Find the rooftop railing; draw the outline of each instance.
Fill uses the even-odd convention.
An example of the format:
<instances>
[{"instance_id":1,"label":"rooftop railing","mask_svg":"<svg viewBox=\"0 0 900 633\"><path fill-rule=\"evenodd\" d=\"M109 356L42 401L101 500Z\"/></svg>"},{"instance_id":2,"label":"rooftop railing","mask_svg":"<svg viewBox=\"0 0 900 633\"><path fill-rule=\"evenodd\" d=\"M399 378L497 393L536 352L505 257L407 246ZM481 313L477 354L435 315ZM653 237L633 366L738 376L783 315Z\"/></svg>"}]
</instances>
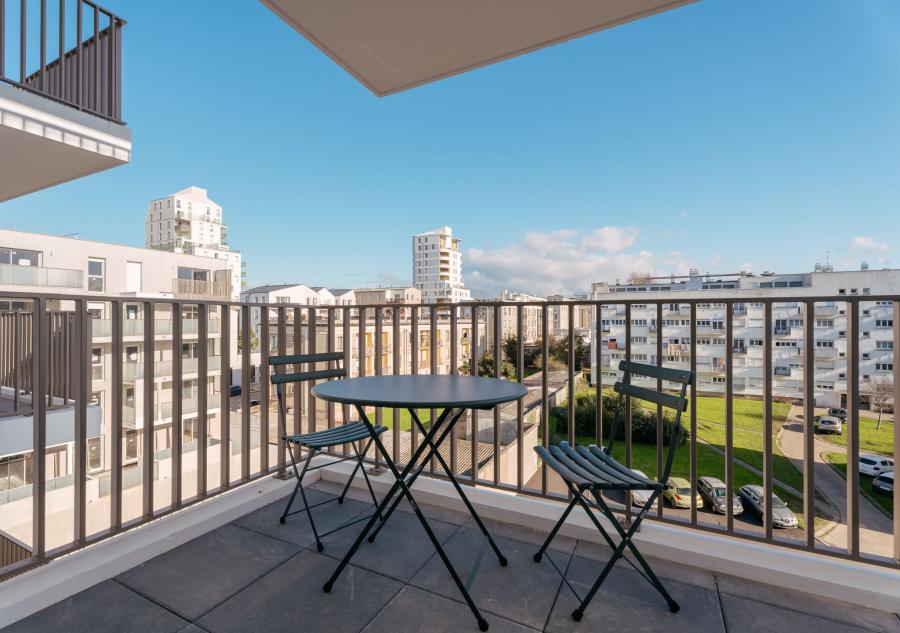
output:
<instances>
[{"instance_id":1,"label":"rooftop railing","mask_svg":"<svg viewBox=\"0 0 900 633\"><path fill-rule=\"evenodd\" d=\"M650 513L653 520L784 548L801 549L900 569L900 519L895 511L900 494L880 496L858 466L861 452L900 453L892 417L878 422L863 406L876 400L866 376L893 360L893 353L861 335L868 322L900 314L900 296L759 298L762 327L736 328L733 306L743 301L738 295L716 298L725 306L722 331L698 354L698 321L709 317L694 299L678 301L679 325L665 325L673 300L630 299L615 294L598 301L494 302L431 305L319 306L244 303L214 300L2 293L0 298L30 303L32 330L18 333L18 348L28 353L29 390L45 394L61 360L52 354L47 325L62 299L75 306L67 315L76 356L69 367L74 386L71 504L47 494L47 411L40 397L33 409L33 471L27 530L0 521L0 529L29 548L30 557L0 570L7 575L285 468L285 451L279 440L266 349L282 354L340 351L351 376L417 373L470 373L522 381L530 391L524 401L465 415L448 444L448 463L462 482L563 501L567 489L536 457L532 447L561 441L601 444L610 427L618 362L629 358L695 372L686 419L687 441L678 449L674 474L687 480L692 489L690 507L674 508L661 501ZM654 406L628 400L619 459L651 476L661 471L670 421ZM106 388L99 397L105 414L101 498L87 482L98 474L86 468L87 444L84 410L96 390L87 356L101 347ZM835 475L844 479L843 493L818 489L816 418L821 407L845 406L847 417L842 434L833 438ZM310 398L307 386L288 394L288 432L299 433L332 427L352 418L349 409ZM714 514L695 498L700 476L720 478L732 493L749 484L761 486L763 499L758 518L748 503L741 515L728 503L724 515ZM423 439L397 409L376 409L371 418L391 428L382 437L397 463L404 464ZM843 355L826 368L818 360L817 305L823 301L840 307ZM798 304L803 326L794 328L798 347L787 351L794 362L786 373L774 332L776 315L788 301ZM86 325L88 303L104 302L110 325L109 336L94 342ZM548 316L553 306L584 306L591 311L590 336L581 339L574 309L556 326ZM779 529L772 513L779 499L800 518L799 528ZM126 340L125 306L140 305L142 336ZM759 362L735 363L734 338L752 339ZM603 342L603 319L623 311L622 324L609 327L621 343L615 350ZM539 340L525 340L525 313L534 306L540 311ZM231 393L231 372L213 370L216 365L239 373L240 393L219 407L218 395ZM140 344L142 371L128 370L125 345ZM879 339L900 346L900 328L894 319ZM891 363L892 399L900 402L900 367ZM625 516L635 511L629 497L609 498ZM134 425L134 419L156 420L152 433ZM680 340L678 356L666 355L669 338ZM651 320L662 330L656 338L645 337ZM185 337L191 320L197 324L198 337ZM425 473L440 479L441 469L430 464ZM188 347L193 358L170 353ZM438 412L422 412L427 421Z\"/></svg>"},{"instance_id":2,"label":"rooftop railing","mask_svg":"<svg viewBox=\"0 0 900 633\"><path fill-rule=\"evenodd\" d=\"M48 0L0 0L0 80L7 83L112 121L121 124L121 69L122 29L126 21L89 0L60 1Z\"/></svg>"}]
</instances>

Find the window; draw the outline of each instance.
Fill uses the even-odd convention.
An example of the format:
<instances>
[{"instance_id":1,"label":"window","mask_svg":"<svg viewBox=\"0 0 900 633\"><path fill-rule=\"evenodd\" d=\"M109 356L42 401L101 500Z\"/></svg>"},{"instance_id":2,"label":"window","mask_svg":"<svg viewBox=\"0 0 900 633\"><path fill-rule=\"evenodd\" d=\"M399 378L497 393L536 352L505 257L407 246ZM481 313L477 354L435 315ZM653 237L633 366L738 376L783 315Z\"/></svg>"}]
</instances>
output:
<instances>
[{"instance_id":1,"label":"window","mask_svg":"<svg viewBox=\"0 0 900 633\"><path fill-rule=\"evenodd\" d=\"M830 383L816 383L816 389L829 391L834 389L834 387L833 383L828 382Z\"/></svg>"},{"instance_id":2,"label":"window","mask_svg":"<svg viewBox=\"0 0 900 633\"><path fill-rule=\"evenodd\" d=\"M890 350L894 349L893 341L876 341L876 349Z\"/></svg>"},{"instance_id":3,"label":"window","mask_svg":"<svg viewBox=\"0 0 900 633\"><path fill-rule=\"evenodd\" d=\"M91 354L92 380L103 380L103 357L102 348L93 346Z\"/></svg>"},{"instance_id":4,"label":"window","mask_svg":"<svg viewBox=\"0 0 900 633\"><path fill-rule=\"evenodd\" d=\"M105 260L93 258L89 258L88 263L88 290L95 292L103 292L105 289Z\"/></svg>"},{"instance_id":5,"label":"window","mask_svg":"<svg viewBox=\"0 0 900 633\"><path fill-rule=\"evenodd\" d=\"M715 384L725 384L727 378L719 376L714 376L712 379L712 383Z\"/></svg>"},{"instance_id":6,"label":"window","mask_svg":"<svg viewBox=\"0 0 900 633\"><path fill-rule=\"evenodd\" d=\"M819 348L834 348L834 341L816 341L816 347Z\"/></svg>"},{"instance_id":7,"label":"window","mask_svg":"<svg viewBox=\"0 0 900 633\"><path fill-rule=\"evenodd\" d=\"M893 326L893 319L876 319L876 328L888 328Z\"/></svg>"},{"instance_id":8,"label":"window","mask_svg":"<svg viewBox=\"0 0 900 633\"><path fill-rule=\"evenodd\" d=\"M748 345L752 347L762 347L763 345L763 340L761 339L748 339Z\"/></svg>"},{"instance_id":9,"label":"window","mask_svg":"<svg viewBox=\"0 0 900 633\"><path fill-rule=\"evenodd\" d=\"M40 266L42 253L38 251L33 251L21 249L0 247L0 264L8 264L22 266Z\"/></svg>"},{"instance_id":10,"label":"window","mask_svg":"<svg viewBox=\"0 0 900 633\"><path fill-rule=\"evenodd\" d=\"M87 452L88 468L92 473L102 469L102 437L94 437L87 440Z\"/></svg>"},{"instance_id":11,"label":"window","mask_svg":"<svg viewBox=\"0 0 900 633\"><path fill-rule=\"evenodd\" d=\"M884 372L893 371L893 363L876 363L876 371L880 371Z\"/></svg>"},{"instance_id":12,"label":"window","mask_svg":"<svg viewBox=\"0 0 900 633\"><path fill-rule=\"evenodd\" d=\"M789 320L789 326L792 327L802 327L803 325L803 319L795 318Z\"/></svg>"},{"instance_id":13,"label":"window","mask_svg":"<svg viewBox=\"0 0 900 633\"><path fill-rule=\"evenodd\" d=\"M834 321L829 319L816 319L816 327L823 328L832 328L834 325Z\"/></svg>"}]
</instances>

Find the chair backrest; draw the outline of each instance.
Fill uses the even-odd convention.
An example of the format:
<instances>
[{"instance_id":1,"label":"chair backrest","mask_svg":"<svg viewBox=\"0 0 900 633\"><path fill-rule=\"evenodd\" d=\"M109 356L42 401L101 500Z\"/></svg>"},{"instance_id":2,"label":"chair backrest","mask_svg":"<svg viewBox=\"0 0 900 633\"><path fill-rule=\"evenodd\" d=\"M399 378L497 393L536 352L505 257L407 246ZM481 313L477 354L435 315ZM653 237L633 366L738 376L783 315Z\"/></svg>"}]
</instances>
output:
<instances>
[{"instance_id":1,"label":"chair backrest","mask_svg":"<svg viewBox=\"0 0 900 633\"><path fill-rule=\"evenodd\" d=\"M623 373L622 380L614 384L614 391L619 394L616 406L613 423L606 449L607 453L611 455L620 422L628 416L628 408L624 406L626 397L631 397L656 404L675 411L674 421L670 436L668 449L663 471L657 480L664 482L668 480L673 462L675 448L679 442L682 430L681 415L687 409L688 401L686 396L687 388L693 384L693 372L622 360L618 367ZM631 381L634 375L675 383L680 385L678 394L634 385Z\"/></svg>"},{"instance_id":2,"label":"chair backrest","mask_svg":"<svg viewBox=\"0 0 900 633\"><path fill-rule=\"evenodd\" d=\"M323 362L330 362L340 363L344 358L344 352L326 352L311 354L269 356L268 361L269 367L274 367L275 371L270 378L271 384L275 385L279 406L279 423L282 436L286 437L286 400L284 390L285 384L300 383L312 380L321 380L335 378L345 378L347 369L341 367L319 370L301 370L301 366ZM294 366L297 371L286 373L287 366Z\"/></svg>"}]
</instances>

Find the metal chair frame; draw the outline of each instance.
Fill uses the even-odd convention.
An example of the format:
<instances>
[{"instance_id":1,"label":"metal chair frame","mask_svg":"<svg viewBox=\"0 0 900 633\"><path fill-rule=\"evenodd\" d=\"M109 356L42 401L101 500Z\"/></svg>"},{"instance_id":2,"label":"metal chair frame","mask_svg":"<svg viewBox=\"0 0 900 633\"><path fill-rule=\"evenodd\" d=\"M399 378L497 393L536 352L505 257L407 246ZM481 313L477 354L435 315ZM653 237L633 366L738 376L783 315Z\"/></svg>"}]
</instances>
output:
<instances>
[{"instance_id":1,"label":"metal chair frame","mask_svg":"<svg viewBox=\"0 0 900 633\"><path fill-rule=\"evenodd\" d=\"M613 387L619 395L607 445L604 449L596 446L571 446L566 442L548 449L538 445L535 450L547 466L555 471L564 481L570 493L571 500L539 550L533 556L535 562L540 562L546 550L574 507L580 505L613 551L612 555L588 593L582 598L551 559L548 559L581 603L572 613L573 620L580 621L586 609L618 559L624 560L662 595L673 613L678 611L680 607L667 591L633 542L633 536L658 497L663 491L669 478L674 458L674 453L682 432L681 416L687 407L686 391L689 385L693 385L694 376L691 372L626 361L622 361L619 366L624 378ZM619 424L625 415L624 404L626 396L648 401L676 411L662 476L656 481L641 477L615 460L612 453ZM602 496L604 490L623 491L629 504L631 490L649 490L651 494L630 525L623 525ZM678 395L631 385L631 375L638 375L681 384ZM594 508L609 520L620 540L617 544L594 513ZM637 565L624 555L626 547L634 555Z\"/></svg>"},{"instance_id":2,"label":"metal chair frame","mask_svg":"<svg viewBox=\"0 0 900 633\"><path fill-rule=\"evenodd\" d=\"M307 381L346 377L346 368L338 367L321 370L300 371L285 374L285 367L289 365L300 366L325 362L339 364L345 356L340 351L316 354L271 356L267 362L276 369L270 380L276 388L279 410L279 423L281 438L286 448L297 482L279 521L284 525L287 517L306 511L315 538L318 551L325 550L321 538L369 518L370 515L355 519L329 531L319 534L312 513L313 508L336 501L341 505L357 472L361 471L377 513L378 502L363 462L372 442L372 436L363 422L348 423L331 429L304 434L292 435L287 434L287 409L285 389L287 384L299 385ZM338 462L352 460L356 463L341 493L338 497L310 505L302 484L305 473L336 463L334 461L311 467L312 458L324 449L350 444L354 454L337 459ZM304 508L290 511L298 492L303 500ZM388 430L383 425L372 429L376 435ZM301 467L297 462L301 461L304 447L307 451Z\"/></svg>"}]
</instances>

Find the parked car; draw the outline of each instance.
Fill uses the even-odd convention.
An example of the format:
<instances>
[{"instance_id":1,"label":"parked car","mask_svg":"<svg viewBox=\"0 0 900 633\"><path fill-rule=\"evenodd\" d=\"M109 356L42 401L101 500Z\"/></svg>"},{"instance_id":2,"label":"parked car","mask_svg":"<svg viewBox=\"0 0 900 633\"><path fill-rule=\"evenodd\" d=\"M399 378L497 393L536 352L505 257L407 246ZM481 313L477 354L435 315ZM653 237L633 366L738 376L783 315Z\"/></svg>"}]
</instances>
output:
<instances>
[{"instance_id":1,"label":"parked car","mask_svg":"<svg viewBox=\"0 0 900 633\"><path fill-rule=\"evenodd\" d=\"M687 479L679 477L670 477L663 492L664 497L675 507L682 508L691 508L691 486ZM696 506L701 507L703 503L702 497L698 494L696 496Z\"/></svg>"},{"instance_id":2,"label":"parked car","mask_svg":"<svg viewBox=\"0 0 900 633\"><path fill-rule=\"evenodd\" d=\"M845 408L830 408L827 413L828 416L835 417L843 421L847 418L847 413Z\"/></svg>"},{"instance_id":3,"label":"parked car","mask_svg":"<svg viewBox=\"0 0 900 633\"><path fill-rule=\"evenodd\" d=\"M894 463L893 459L878 455L870 454L861 454L859 457L859 472L862 474L875 477L883 473L893 471L894 469Z\"/></svg>"},{"instance_id":4,"label":"parked car","mask_svg":"<svg viewBox=\"0 0 900 633\"><path fill-rule=\"evenodd\" d=\"M233 397L241 395L242 391L241 385L232 385L229 390L229 394L232 398Z\"/></svg>"},{"instance_id":5,"label":"parked car","mask_svg":"<svg viewBox=\"0 0 900 633\"><path fill-rule=\"evenodd\" d=\"M815 419L815 432L820 433L825 433L842 434L842 421L840 418L831 416L820 416Z\"/></svg>"},{"instance_id":6,"label":"parked car","mask_svg":"<svg viewBox=\"0 0 900 633\"><path fill-rule=\"evenodd\" d=\"M651 494L651 491L643 490L634 490L630 492L632 504L639 507L643 507L647 502ZM632 469L635 474L641 477L647 478L646 474L641 471L636 469Z\"/></svg>"},{"instance_id":7,"label":"parked car","mask_svg":"<svg viewBox=\"0 0 900 633\"><path fill-rule=\"evenodd\" d=\"M739 489L739 495L744 507L748 509L761 518L764 514L764 490L762 486L756 485L745 485ZM772 493L772 523L773 527L783 528L798 527L798 522L796 516L776 494Z\"/></svg>"},{"instance_id":8,"label":"parked car","mask_svg":"<svg viewBox=\"0 0 900 633\"><path fill-rule=\"evenodd\" d=\"M893 495L894 485L894 471L890 471L882 474L874 478L872 483L873 489L884 494Z\"/></svg>"},{"instance_id":9,"label":"parked car","mask_svg":"<svg viewBox=\"0 0 900 633\"><path fill-rule=\"evenodd\" d=\"M725 514L727 513L727 498L731 496L732 510L733 516L743 513L743 506L739 498L733 494L729 494L724 482L715 477L703 476L698 479L697 484L697 489L706 506L714 512Z\"/></svg>"}]
</instances>

